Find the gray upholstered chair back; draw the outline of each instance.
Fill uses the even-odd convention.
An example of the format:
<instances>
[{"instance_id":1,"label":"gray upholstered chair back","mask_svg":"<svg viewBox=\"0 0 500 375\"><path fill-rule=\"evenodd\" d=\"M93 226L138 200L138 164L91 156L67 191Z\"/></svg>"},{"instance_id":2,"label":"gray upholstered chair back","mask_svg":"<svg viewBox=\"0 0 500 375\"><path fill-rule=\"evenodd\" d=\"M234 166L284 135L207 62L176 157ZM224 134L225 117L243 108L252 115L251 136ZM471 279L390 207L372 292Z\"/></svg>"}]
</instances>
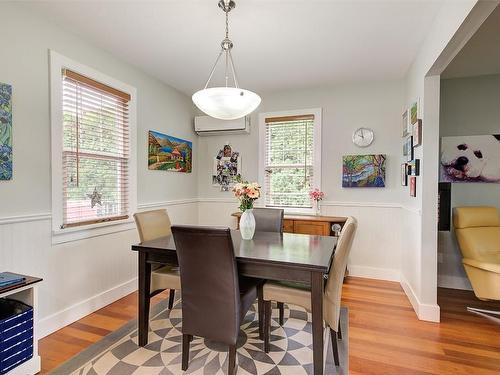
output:
<instances>
[{"instance_id":1,"label":"gray upholstered chair back","mask_svg":"<svg viewBox=\"0 0 500 375\"><path fill-rule=\"evenodd\" d=\"M265 208L254 208L253 212L255 219L256 225L255 232L274 232L283 233L283 225L284 211L283 209Z\"/></svg>"}]
</instances>

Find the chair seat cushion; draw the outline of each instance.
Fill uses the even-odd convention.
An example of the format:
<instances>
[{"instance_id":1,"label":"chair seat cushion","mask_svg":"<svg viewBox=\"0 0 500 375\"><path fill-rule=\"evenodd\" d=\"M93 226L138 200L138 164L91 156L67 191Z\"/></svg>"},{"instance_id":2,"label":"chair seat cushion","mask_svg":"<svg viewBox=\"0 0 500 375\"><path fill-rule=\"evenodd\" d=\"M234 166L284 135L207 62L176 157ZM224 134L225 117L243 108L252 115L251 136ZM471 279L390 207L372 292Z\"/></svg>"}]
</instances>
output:
<instances>
[{"instance_id":1,"label":"chair seat cushion","mask_svg":"<svg viewBox=\"0 0 500 375\"><path fill-rule=\"evenodd\" d=\"M178 267L167 266L163 266L151 272L151 292L158 290L165 289L173 289L180 290L181 288L180 275Z\"/></svg>"},{"instance_id":2,"label":"chair seat cushion","mask_svg":"<svg viewBox=\"0 0 500 375\"><path fill-rule=\"evenodd\" d=\"M264 281L260 279L251 278L247 277L240 277L239 282L241 307L240 317L242 321L243 319L249 309L255 301L257 297L257 289Z\"/></svg>"},{"instance_id":3,"label":"chair seat cushion","mask_svg":"<svg viewBox=\"0 0 500 375\"><path fill-rule=\"evenodd\" d=\"M276 301L299 306L311 311L311 299L310 286L305 284L286 282L266 282L263 288L263 298L267 301Z\"/></svg>"}]
</instances>

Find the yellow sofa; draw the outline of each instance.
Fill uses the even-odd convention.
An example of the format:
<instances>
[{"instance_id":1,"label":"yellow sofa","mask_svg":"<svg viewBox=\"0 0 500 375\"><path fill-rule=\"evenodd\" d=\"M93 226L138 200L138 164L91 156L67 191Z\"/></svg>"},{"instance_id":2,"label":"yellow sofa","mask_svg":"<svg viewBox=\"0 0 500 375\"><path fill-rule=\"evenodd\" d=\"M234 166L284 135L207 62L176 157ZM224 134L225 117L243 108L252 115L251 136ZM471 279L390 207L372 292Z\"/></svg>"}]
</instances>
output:
<instances>
[{"instance_id":1,"label":"yellow sofa","mask_svg":"<svg viewBox=\"0 0 500 375\"><path fill-rule=\"evenodd\" d=\"M462 261L466 272L471 283L476 297L482 300L500 300L500 217L498 211L495 207L488 207L455 207L453 215L453 222L458 243L463 257Z\"/></svg>"}]
</instances>

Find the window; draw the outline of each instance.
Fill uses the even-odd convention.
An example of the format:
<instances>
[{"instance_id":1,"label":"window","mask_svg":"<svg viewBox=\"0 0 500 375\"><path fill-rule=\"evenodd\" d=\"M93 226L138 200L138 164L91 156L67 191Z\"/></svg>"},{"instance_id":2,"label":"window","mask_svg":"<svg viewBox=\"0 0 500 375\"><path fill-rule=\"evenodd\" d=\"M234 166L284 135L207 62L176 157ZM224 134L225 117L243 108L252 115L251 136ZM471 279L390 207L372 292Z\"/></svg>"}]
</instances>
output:
<instances>
[{"instance_id":1,"label":"window","mask_svg":"<svg viewBox=\"0 0 500 375\"><path fill-rule=\"evenodd\" d=\"M63 89L63 148L62 152L63 164L63 228L128 218L128 195L129 139L128 106L130 95L114 89L67 69L62 69Z\"/></svg>"},{"instance_id":2,"label":"window","mask_svg":"<svg viewBox=\"0 0 500 375\"><path fill-rule=\"evenodd\" d=\"M321 109L299 111L261 114L261 171L260 175L264 190L265 205L269 207L281 207L290 210L308 211L312 209L312 202L308 194L311 189L320 187L321 168L320 163L321 152L320 148L321 122Z\"/></svg>"},{"instance_id":3,"label":"window","mask_svg":"<svg viewBox=\"0 0 500 375\"><path fill-rule=\"evenodd\" d=\"M135 208L135 200L132 194L135 190L135 163L133 142L135 122L134 113L133 89L88 68L79 66L56 54L51 54L53 66L51 71L53 146L53 228L55 232L78 228L87 229L106 225L130 222L130 216Z\"/></svg>"}]
</instances>

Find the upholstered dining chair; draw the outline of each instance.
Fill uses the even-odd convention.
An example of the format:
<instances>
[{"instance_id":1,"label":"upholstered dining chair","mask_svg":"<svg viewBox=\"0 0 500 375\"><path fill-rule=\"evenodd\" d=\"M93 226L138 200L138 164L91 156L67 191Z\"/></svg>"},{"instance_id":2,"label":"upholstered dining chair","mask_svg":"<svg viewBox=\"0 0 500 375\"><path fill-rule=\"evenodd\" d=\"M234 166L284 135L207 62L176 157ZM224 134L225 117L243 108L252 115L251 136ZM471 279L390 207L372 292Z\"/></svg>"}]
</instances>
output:
<instances>
[{"instance_id":1,"label":"upholstered dining chair","mask_svg":"<svg viewBox=\"0 0 500 375\"><path fill-rule=\"evenodd\" d=\"M163 209L154 210L137 213L133 215L134 217L141 242L147 241L166 236L171 234L171 223L167 211ZM150 297L155 295L166 289L170 289L168 308L172 309L175 297L175 290L181 290L180 275L177 268L169 266L158 266L151 272L151 280Z\"/></svg>"},{"instance_id":2,"label":"upholstered dining chair","mask_svg":"<svg viewBox=\"0 0 500 375\"><path fill-rule=\"evenodd\" d=\"M326 283L323 300L323 310L324 319L330 330L335 365L339 366L339 359L337 341L337 336L341 340L340 319L340 315L342 284L351 247L357 227L357 223L356 219L349 216L341 232ZM310 287L306 285L275 282L267 282L264 286L263 290L264 308L265 312L264 317L264 346L266 354L269 350L270 331L271 319L271 301L281 301L286 303L300 306L310 311L311 309L311 298Z\"/></svg>"},{"instance_id":3,"label":"upholstered dining chair","mask_svg":"<svg viewBox=\"0 0 500 375\"><path fill-rule=\"evenodd\" d=\"M257 232L272 232L283 233L284 209L266 208L254 208L253 213L256 225L255 230ZM263 333L263 318L264 310L259 310L259 338L263 339L262 333ZM276 303L280 313L280 321L283 321L284 305L281 301ZM259 293L259 308L263 309L264 304L263 303L262 295ZM262 292L262 289L258 290Z\"/></svg>"},{"instance_id":4,"label":"upholstered dining chair","mask_svg":"<svg viewBox=\"0 0 500 375\"><path fill-rule=\"evenodd\" d=\"M255 220L255 232L274 232L283 233L283 225L284 211L283 209L265 208L254 208L253 213Z\"/></svg>"},{"instance_id":5,"label":"upholstered dining chair","mask_svg":"<svg viewBox=\"0 0 500 375\"><path fill-rule=\"evenodd\" d=\"M217 228L193 226L172 226L172 232L174 237L180 269L182 289L182 371L188 370L189 360L189 345L194 335L225 344L229 346L228 374L236 373L236 345L240 329L240 325L249 309L257 297L257 288L262 286L262 280L239 277L230 230L225 228Z\"/></svg>"}]
</instances>

